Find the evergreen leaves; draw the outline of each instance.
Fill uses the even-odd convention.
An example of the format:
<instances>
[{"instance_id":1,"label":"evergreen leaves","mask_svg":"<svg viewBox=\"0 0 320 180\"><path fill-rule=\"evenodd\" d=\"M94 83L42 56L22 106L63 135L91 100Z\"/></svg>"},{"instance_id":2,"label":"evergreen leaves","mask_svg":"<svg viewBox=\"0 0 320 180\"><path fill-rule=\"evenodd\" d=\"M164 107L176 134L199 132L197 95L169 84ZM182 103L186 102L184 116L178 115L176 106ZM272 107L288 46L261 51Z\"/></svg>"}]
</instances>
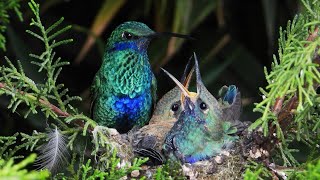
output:
<instances>
[{"instance_id":1,"label":"evergreen leaves","mask_svg":"<svg viewBox=\"0 0 320 180\"><path fill-rule=\"evenodd\" d=\"M33 81L26 75L19 60L17 69L7 57L6 60L9 66L8 67L4 66L0 68L2 75L0 77L0 81L4 87L0 89L0 93L4 93L12 97L8 108L15 112L18 106L22 103L26 103L30 108L25 115L26 118L32 111L33 114L37 113L38 106L47 118L51 117L59 121L60 126L66 127L64 123L59 120L58 116L67 116L67 109L75 109L69 103L75 100L81 100L81 98L77 96L70 96L67 94L68 90L63 84L58 84L57 79L62 69L62 67L69 64L69 62L63 60L59 57L56 57L56 53L54 52L54 48L67 44L73 41L72 39L55 40L57 37L71 28L69 25L58 30L58 26L62 24L64 18L62 18L46 29L42 23L39 14L39 5L32 1L28 3L35 16L36 17L31 19L30 26L33 26L37 28L39 32L28 30L26 32L43 42L45 51L40 54L30 54L31 57L35 59L32 63L39 67L38 72L45 71L47 75L46 82L42 83Z\"/></svg>"},{"instance_id":2,"label":"evergreen leaves","mask_svg":"<svg viewBox=\"0 0 320 180\"><path fill-rule=\"evenodd\" d=\"M279 47L278 56L274 55L274 59L269 73L265 67L265 74L268 85L266 88L260 88L263 99L260 103L257 103L254 111L262 113L262 117L255 121L250 128L251 130L261 126L264 136L273 136L273 132L281 143L275 145L279 149L284 165L297 165L297 162L292 155L292 150L288 148L289 144L295 140L301 140L312 146L315 145L314 141L316 137L311 131L319 132L320 128L315 118L315 110L313 107L319 103L318 96L315 90L320 83L319 62L316 61L319 56L318 47L320 43L320 39L318 36L320 21L320 1L307 1L302 0L307 12L295 16L293 20L288 22L286 29L280 28Z\"/></svg>"},{"instance_id":3,"label":"evergreen leaves","mask_svg":"<svg viewBox=\"0 0 320 180\"><path fill-rule=\"evenodd\" d=\"M5 159L0 159L0 179L15 179L34 180L44 180L49 178L50 174L47 170L37 171L28 171L26 168L27 165L32 163L34 162L36 158L36 154L31 154L31 155L24 159L18 163L14 164L14 159L12 158L7 161L3 160Z\"/></svg>"},{"instance_id":4,"label":"evergreen leaves","mask_svg":"<svg viewBox=\"0 0 320 180\"><path fill-rule=\"evenodd\" d=\"M7 66L0 67L0 95L6 95L10 97L10 102L7 108L16 113L22 103L28 106L28 110L24 115L25 119L30 113L35 114L42 112L49 121L54 120L53 123L47 123L48 127L54 126L55 129L49 133L43 133L35 131L30 135L23 133L18 133L10 137L0 137L0 144L4 145L0 148L1 158L7 160L11 159L23 158L23 156L16 155L16 152L23 148L31 151L40 150L40 154L37 164L54 172L57 165L64 161L68 160L66 154L67 148L73 151L83 148L79 143L75 143L75 141L80 141L87 137L92 137L93 149L91 154L95 157L99 155L99 162L94 164L88 163L82 167L84 161L85 153L81 154L82 163L73 159L78 155L75 152L70 164L74 167L76 162L81 164L77 169L69 168L72 175L80 179L81 172L85 173L82 178L85 179L96 177L115 177L119 178L139 168L142 164L146 162L146 159L134 159L132 166L127 160L123 167L119 168L120 159L116 157L118 155L117 150L119 149L121 153L125 153L130 152L130 148L122 152L122 145L112 139L108 128L100 128L93 120L81 113L74 107L70 103L75 100L82 100L77 96L68 96L68 88L64 88L64 84L56 83L63 66L69 65L69 62L64 60L56 55L55 48L64 45L68 44L74 40L68 39L57 40L59 36L69 30L71 26L62 26L64 18L60 19L47 28L42 23L39 13L39 5L32 0L28 4L35 17L31 19L30 26L36 28L33 30L27 30L26 32L43 43L43 52L38 54L29 54L33 60L31 63L38 67L38 72L44 72L47 76L44 82L34 82L24 71L19 60L15 66L6 56ZM98 166L110 170L107 174L96 169ZM21 139L21 145L16 145L17 139ZM64 179L69 176L63 175ZM117 135L121 136L116 132Z\"/></svg>"},{"instance_id":5,"label":"evergreen leaves","mask_svg":"<svg viewBox=\"0 0 320 180\"><path fill-rule=\"evenodd\" d=\"M4 34L7 28L7 26L10 20L9 19L9 11L11 11L13 10L18 17L20 21L23 21L22 14L19 9L20 9L20 0L1 0L0 3L0 49L5 50L6 50L5 43L6 45L6 39Z\"/></svg>"}]
</instances>

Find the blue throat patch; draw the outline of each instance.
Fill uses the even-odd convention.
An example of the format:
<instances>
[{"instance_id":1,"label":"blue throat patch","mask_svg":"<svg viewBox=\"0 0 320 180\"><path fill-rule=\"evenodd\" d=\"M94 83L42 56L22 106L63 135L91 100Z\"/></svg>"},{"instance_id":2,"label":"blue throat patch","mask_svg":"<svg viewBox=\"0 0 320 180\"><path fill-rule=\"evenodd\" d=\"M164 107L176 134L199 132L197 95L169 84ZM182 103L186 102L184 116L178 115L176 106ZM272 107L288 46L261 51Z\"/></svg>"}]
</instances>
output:
<instances>
[{"instance_id":1,"label":"blue throat patch","mask_svg":"<svg viewBox=\"0 0 320 180\"><path fill-rule=\"evenodd\" d=\"M129 49L137 51L139 51L139 49L136 42L118 42L120 43L115 43L114 47L113 48L109 50L109 52L118 51Z\"/></svg>"}]
</instances>

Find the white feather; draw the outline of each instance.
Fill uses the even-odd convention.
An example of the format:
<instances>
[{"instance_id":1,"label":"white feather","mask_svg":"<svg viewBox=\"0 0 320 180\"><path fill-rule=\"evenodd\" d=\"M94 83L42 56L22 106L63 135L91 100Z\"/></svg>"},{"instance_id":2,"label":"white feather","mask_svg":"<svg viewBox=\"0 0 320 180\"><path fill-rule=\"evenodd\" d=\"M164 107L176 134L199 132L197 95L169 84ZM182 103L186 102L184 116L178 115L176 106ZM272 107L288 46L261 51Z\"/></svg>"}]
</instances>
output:
<instances>
[{"instance_id":1,"label":"white feather","mask_svg":"<svg viewBox=\"0 0 320 180\"><path fill-rule=\"evenodd\" d=\"M55 129L51 130L48 134L48 143L41 146L40 149L40 154L38 158L37 157L36 165L41 169L47 169L51 171L53 173L55 173L58 168L63 166L67 161L67 157L69 156L67 149L67 138L65 135L61 134L57 127Z\"/></svg>"}]
</instances>

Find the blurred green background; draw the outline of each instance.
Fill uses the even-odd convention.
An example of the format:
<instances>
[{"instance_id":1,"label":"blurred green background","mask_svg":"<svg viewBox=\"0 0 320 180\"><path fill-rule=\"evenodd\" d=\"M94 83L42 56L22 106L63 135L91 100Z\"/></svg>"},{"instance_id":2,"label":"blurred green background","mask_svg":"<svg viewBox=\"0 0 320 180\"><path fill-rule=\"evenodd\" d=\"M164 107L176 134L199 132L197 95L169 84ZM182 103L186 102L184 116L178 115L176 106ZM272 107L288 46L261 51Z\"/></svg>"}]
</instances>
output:
<instances>
[{"instance_id":1,"label":"blurred green background","mask_svg":"<svg viewBox=\"0 0 320 180\"><path fill-rule=\"evenodd\" d=\"M173 38L163 38L152 41L148 51L153 69L158 80L158 96L160 97L175 85L158 68L163 67L177 77L181 77L183 69L193 52L197 53L200 63L202 77L206 86L211 93L216 95L221 86L233 84L237 85L242 93L243 107L242 120L254 121L259 115L252 112L254 102L260 101L261 97L258 88L266 85L263 70L263 66L270 67L273 53L277 53L277 42L279 26L285 26L288 20L293 18L302 5L296 0L248 0L244 1L226 0L141 0L137 1L121 0L96 0L90 1L68 0L39 0L43 24L48 26L63 16L65 25L69 24L73 25L73 29L62 36L75 39L73 44L56 49L58 56L70 61L71 65L63 69L59 81L69 88L71 95L80 95L84 100L77 105L81 111L89 114L90 100L90 93L89 89L93 78L101 63L105 43L111 32L116 26L126 21L134 20L143 22L156 31L189 34L197 40L189 41ZM16 59L21 60L26 73L37 82L45 81L45 75L37 73L36 66L30 64L30 58L28 54L32 52L40 53L43 49L41 42L27 34L25 30L29 28L31 13L27 5L28 0L22 0L21 5L24 21L20 22L13 12L11 12L11 21L6 32L7 42L7 51L0 50L0 65L4 64L4 56L8 56L14 63ZM26 110L21 107L19 113L11 114L7 109L8 101L7 97L0 97L0 135L7 135L19 131L30 132L34 129L41 129L46 126L45 116L37 115L30 116L25 120L19 116Z\"/></svg>"}]
</instances>

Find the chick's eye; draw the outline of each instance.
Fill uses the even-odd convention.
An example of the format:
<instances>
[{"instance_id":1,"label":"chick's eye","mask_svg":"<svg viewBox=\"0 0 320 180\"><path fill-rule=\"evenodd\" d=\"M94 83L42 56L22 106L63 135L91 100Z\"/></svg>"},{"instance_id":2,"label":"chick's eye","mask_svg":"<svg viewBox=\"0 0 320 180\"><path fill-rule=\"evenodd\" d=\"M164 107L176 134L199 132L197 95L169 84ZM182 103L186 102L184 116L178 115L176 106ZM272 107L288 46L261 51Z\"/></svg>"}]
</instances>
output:
<instances>
[{"instance_id":1,"label":"chick's eye","mask_svg":"<svg viewBox=\"0 0 320 180\"><path fill-rule=\"evenodd\" d=\"M128 40L132 39L133 37L133 35L131 33L127 32L123 32L122 35L121 35L123 39Z\"/></svg>"},{"instance_id":2,"label":"chick's eye","mask_svg":"<svg viewBox=\"0 0 320 180\"><path fill-rule=\"evenodd\" d=\"M207 109L207 107L206 103L202 102L200 104L200 109L205 110Z\"/></svg>"},{"instance_id":3,"label":"chick's eye","mask_svg":"<svg viewBox=\"0 0 320 180\"><path fill-rule=\"evenodd\" d=\"M178 111L179 107L179 105L175 103L175 105L174 103L171 107L171 110L174 112Z\"/></svg>"}]
</instances>

